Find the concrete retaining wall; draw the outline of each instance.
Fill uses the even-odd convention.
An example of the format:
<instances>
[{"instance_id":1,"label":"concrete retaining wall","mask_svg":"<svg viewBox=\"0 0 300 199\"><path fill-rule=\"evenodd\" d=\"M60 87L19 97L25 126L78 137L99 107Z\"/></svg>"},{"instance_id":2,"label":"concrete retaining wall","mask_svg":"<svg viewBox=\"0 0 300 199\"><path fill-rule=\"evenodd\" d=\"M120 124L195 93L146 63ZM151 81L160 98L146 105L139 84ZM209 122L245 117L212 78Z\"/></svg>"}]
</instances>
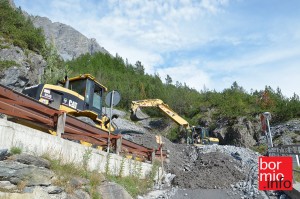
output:
<instances>
[{"instance_id":1,"label":"concrete retaining wall","mask_svg":"<svg viewBox=\"0 0 300 199\"><path fill-rule=\"evenodd\" d=\"M107 153L96 149L84 146L74 142L63 139L19 124L8 121L4 119L0 119L0 148L5 148L9 149L12 147L19 147L24 152L38 156L46 154L50 155L54 159L61 159L62 162L72 162L78 165L83 165L84 160L88 160L88 168L91 170L96 170L100 172L105 172L108 167L110 174L119 175L122 171L122 176L137 175L143 178L151 171L152 165L147 163L140 162L124 158L115 154L110 153L107 157ZM83 158L88 156L90 158ZM123 169L120 169L122 165Z\"/></svg>"}]
</instances>

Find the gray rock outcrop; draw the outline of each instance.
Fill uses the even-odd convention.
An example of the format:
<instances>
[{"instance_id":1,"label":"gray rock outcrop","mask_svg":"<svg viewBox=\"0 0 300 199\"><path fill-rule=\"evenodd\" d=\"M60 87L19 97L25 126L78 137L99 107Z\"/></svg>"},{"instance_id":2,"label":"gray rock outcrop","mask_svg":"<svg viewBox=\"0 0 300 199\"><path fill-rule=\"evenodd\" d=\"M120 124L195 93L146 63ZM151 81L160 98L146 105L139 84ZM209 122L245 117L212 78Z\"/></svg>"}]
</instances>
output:
<instances>
[{"instance_id":1,"label":"gray rock outcrop","mask_svg":"<svg viewBox=\"0 0 300 199\"><path fill-rule=\"evenodd\" d=\"M273 144L276 146L285 145L289 145L300 144L300 119L293 119L286 122L280 124L272 125L272 120L270 121L271 123L271 132L273 139ZM264 144L266 143L266 139L265 136L261 136L259 140L259 143Z\"/></svg>"},{"instance_id":2,"label":"gray rock outcrop","mask_svg":"<svg viewBox=\"0 0 300 199\"><path fill-rule=\"evenodd\" d=\"M94 38L89 39L79 32L70 26L57 22L53 22L49 19L45 17L35 16L31 16L31 19L36 27L44 29L43 30L48 43L52 43L56 47L59 54L64 60L70 60L79 56L86 53L93 54L97 52L101 52L109 55L109 52L99 45Z\"/></svg>"},{"instance_id":3,"label":"gray rock outcrop","mask_svg":"<svg viewBox=\"0 0 300 199\"><path fill-rule=\"evenodd\" d=\"M259 121L251 121L245 117L238 117L240 118L232 119L224 119L221 121L217 122L217 127L214 131L214 132L220 140L220 144L227 145L233 145L243 147L250 147L256 144L258 140L260 131L260 126Z\"/></svg>"},{"instance_id":4,"label":"gray rock outcrop","mask_svg":"<svg viewBox=\"0 0 300 199\"><path fill-rule=\"evenodd\" d=\"M35 156L27 154L16 154L18 155L14 155L10 158L12 159L23 164L32 165L39 167L50 168L50 163L49 161L45 159L39 158Z\"/></svg>"},{"instance_id":5,"label":"gray rock outcrop","mask_svg":"<svg viewBox=\"0 0 300 199\"><path fill-rule=\"evenodd\" d=\"M121 186L113 182L105 182L101 184L98 189L102 194L102 198L105 199L119 198L120 199L132 199L132 198L125 189Z\"/></svg>"},{"instance_id":6,"label":"gray rock outcrop","mask_svg":"<svg viewBox=\"0 0 300 199\"><path fill-rule=\"evenodd\" d=\"M7 43L3 38L0 38L0 62L4 63L9 61L9 65L3 68L2 66L0 69L0 84L7 86L14 89L14 90L21 91L24 87L33 85L38 83L40 78L43 73L44 69L46 66L46 62L42 56L30 51L25 52L20 48L11 44Z\"/></svg>"},{"instance_id":7,"label":"gray rock outcrop","mask_svg":"<svg viewBox=\"0 0 300 199\"><path fill-rule=\"evenodd\" d=\"M8 181L13 184L16 185L21 183L22 182L26 183L26 186L49 186L51 183L51 179L54 175L55 174L51 171L47 169L24 164L15 162L13 161L1 161L0 164L0 179Z\"/></svg>"}]
</instances>

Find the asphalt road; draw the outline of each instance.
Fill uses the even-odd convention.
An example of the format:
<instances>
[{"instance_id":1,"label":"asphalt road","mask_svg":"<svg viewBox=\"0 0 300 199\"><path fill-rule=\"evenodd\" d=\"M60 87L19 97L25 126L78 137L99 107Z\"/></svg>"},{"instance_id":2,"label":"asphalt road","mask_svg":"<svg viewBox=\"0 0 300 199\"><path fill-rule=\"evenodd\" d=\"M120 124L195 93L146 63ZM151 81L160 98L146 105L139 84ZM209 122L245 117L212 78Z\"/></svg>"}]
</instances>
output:
<instances>
[{"instance_id":1,"label":"asphalt road","mask_svg":"<svg viewBox=\"0 0 300 199\"><path fill-rule=\"evenodd\" d=\"M244 195L243 194L234 193L230 190L222 189L192 189L194 190L186 189L178 189L174 196L171 197L171 199L242 199L240 198Z\"/></svg>"}]
</instances>

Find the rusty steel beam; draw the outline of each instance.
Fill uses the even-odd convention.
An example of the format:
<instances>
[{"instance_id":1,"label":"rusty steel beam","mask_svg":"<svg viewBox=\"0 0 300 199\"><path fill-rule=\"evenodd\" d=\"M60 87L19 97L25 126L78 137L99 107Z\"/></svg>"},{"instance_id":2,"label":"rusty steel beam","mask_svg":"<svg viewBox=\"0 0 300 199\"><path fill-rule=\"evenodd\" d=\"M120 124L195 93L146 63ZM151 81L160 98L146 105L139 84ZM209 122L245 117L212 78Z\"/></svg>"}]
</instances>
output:
<instances>
[{"instance_id":1,"label":"rusty steel beam","mask_svg":"<svg viewBox=\"0 0 300 199\"><path fill-rule=\"evenodd\" d=\"M20 124L37 124L35 125L44 128L42 129L47 129L56 130L58 118L63 112L53 108L31 98L2 85L0 85L0 112L18 119L14 119L19 122L18 118L24 121ZM82 121L77 119L73 116L67 115L66 120L64 131L62 138L80 141L81 140L97 145L103 146L107 146L108 139L109 137L114 148L116 146L116 139L120 139L121 135L109 134L105 131L94 126L92 126ZM123 138L121 147L122 153L130 153L145 157L150 161L152 152L155 152L155 156L160 156L160 151L154 150L132 142L127 140ZM166 157L166 154L163 150L163 156Z\"/></svg>"},{"instance_id":2,"label":"rusty steel beam","mask_svg":"<svg viewBox=\"0 0 300 199\"><path fill-rule=\"evenodd\" d=\"M144 146L134 143L125 139L123 139L122 142L122 146L126 146L128 148L134 149L138 150L142 152L151 152L154 150L149 148L148 148Z\"/></svg>"},{"instance_id":3,"label":"rusty steel beam","mask_svg":"<svg viewBox=\"0 0 300 199\"><path fill-rule=\"evenodd\" d=\"M89 143L101 146L107 146L107 143L102 141L95 138L92 138L88 136L81 135L77 135L65 133L65 134L62 135L62 138L73 140L79 141L82 140L82 141L89 142Z\"/></svg>"},{"instance_id":4,"label":"rusty steel beam","mask_svg":"<svg viewBox=\"0 0 300 199\"><path fill-rule=\"evenodd\" d=\"M96 127L97 126L92 126L76 118L69 115L67 115L66 122L66 128L73 129L73 131L81 132L82 133L92 135L100 138L104 138L108 139L108 132ZM110 137L110 139L117 139L121 137L122 136L118 135L111 134ZM68 129L65 130L68 131Z\"/></svg>"},{"instance_id":5,"label":"rusty steel beam","mask_svg":"<svg viewBox=\"0 0 300 199\"><path fill-rule=\"evenodd\" d=\"M2 85L0 85L0 97L2 102L10 104L15 106L22 107L23 109L35 111L35 114L39 114L42 116L47 117L52 116L61 111L59 111L36 100L20 93Z\"/></svg>"},{"instance_id":6,"label":"rusty steel beam","mask_svg":"<svg viewBox=\"0 0 300 199\"><path fill-rule=\"evenodd\" d=\"M33 111L29 110L26 110L14 105L0 101L0 112L7 115L12 116L19 118L25 119L33 122L37 122L41 124L45 125L49 127L53 127L54 125L53 119L41 116L42 115L37 114Z\"/></svg>"},{"instance_id":7,"label":"rusty steel beam","mask_svg":"<svg viewBox=\"0 0 300 199\"><path fill-rule=\"evenodd\" d=\"M50 114L55 112L48 110L49 109L46 105L37 103L34 101L30 99L28 99L23 95L18 94L14 91L8 88L4 87L0 85L0 112L5 114L19 118L25 119L33 122L37 122L53 128L55 124L54 120L53 119Z\"/></svg>"}]
</instances>

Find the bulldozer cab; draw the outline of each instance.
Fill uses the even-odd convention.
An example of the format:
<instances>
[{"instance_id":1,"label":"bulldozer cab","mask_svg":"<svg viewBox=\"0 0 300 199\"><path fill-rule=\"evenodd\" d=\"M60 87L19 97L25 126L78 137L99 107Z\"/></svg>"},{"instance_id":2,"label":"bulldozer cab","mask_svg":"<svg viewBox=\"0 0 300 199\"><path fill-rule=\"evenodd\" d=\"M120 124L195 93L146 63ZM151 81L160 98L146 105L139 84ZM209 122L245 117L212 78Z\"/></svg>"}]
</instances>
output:
<instances>
[{"instance_id":1,"label":"bulldozer cab","mask_svg":"<svg viewBox=\"0 0 300 199\"><path fill-rule=\"evenodd\" d=\"M84 100L83 106L83 110L89 110L94 112L97 113L99 119L101 117L102 113L102 97L104 92L107 91L107 88L101 84L96 81L94 77L88 74L84 74L79 76L68 79L65 79L65 80L61 82L65 88L67 88L77 93L82 96L83 96Z\"/></svg>"}]
</instances>

